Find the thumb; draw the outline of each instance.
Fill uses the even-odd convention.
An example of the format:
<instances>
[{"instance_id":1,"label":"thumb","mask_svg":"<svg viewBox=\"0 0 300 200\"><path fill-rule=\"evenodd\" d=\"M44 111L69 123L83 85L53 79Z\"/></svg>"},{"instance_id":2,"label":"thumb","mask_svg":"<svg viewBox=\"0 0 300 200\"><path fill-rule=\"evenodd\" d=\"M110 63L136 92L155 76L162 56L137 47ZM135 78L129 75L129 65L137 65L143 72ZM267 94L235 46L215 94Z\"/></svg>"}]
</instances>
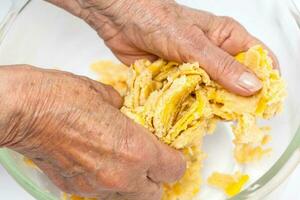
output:
<instances>
[{"instance_id":1,"label":"thumb","mask_svg":"<svg viewBox=\"0 0 300 200\"><path fill-rule=\"evenodd\" d=\"M89 88L92 90L96 91L98 94L102 96L103 100L111 105L116 108L121 108L123 104L123 99L121 96L112 86L101 83L88 78L83 76L80 76L80 78L84 80L89 82L90 86Z\"/></svg>"},{"instance_id":2,"label":"thumb","mask_svg":"<svg viewBox=\"0 0 300 200\"><path fill-rule=\"evenodd\" d=\"M207 47L201 49L204 50L195 56L197 60L201 61L200 65L201 65L212 78L214 80L228 90L237 94L244 96L248 96L252 95L261 89L262 85L260 81L253 72L251 72L248 68L237 61L229 54L221 49L217 47L207 40L204 45Z\"/></svg>"},{"instance_id":3,"label":"thumb","mask_svg":"<svg viewBox=\"0 0 300 200\"><path fill-rule=\"evenodd\" d=\"M148 173L148 178L157 183L163 182L164 183L168 182L169 183L173 182L180 179L183 175L186 169L186 163L185 159L183 155L180 151L174 149L158 141L157 142L157 146L158 152L156 156L156 162L149 168Z\"/></svg>"},{"instance_id":4,"label":"thumb","mask_svg":"<svg viewBox=\"0 0 300 200\"><path fill-rule=\"evenodd\" d=\"M244 96L249 96L254 94L261 89L262 85L259 79L245 66L241 64L237 61L231 55L215 45L206 37L202 30L194 26L189 29L188 28L183 36L184 39L177 41L176 48L172 48L174 49L171 54L163 55L162 56L168 59L177 61L182 62L192 62L197 61L204 70L209 74L212 79L221 85L226 89L234 93Z\"/></svg>"}]
</instances>

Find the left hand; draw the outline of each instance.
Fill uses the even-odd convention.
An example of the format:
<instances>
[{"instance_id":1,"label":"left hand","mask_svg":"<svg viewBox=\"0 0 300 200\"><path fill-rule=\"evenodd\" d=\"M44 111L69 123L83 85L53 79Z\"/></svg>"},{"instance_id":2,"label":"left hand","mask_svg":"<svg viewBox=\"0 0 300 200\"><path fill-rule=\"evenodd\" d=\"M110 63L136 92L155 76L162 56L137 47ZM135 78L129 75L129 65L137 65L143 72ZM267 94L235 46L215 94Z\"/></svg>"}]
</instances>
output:
<instances>
[{"instance_id":1,"label":"left hand","mask_svg":"<svg viewBox=\"0 0 300 200\"><path fill-rule=\"evenodd\" d=\"M186 166L184 158L181 153L162 143L149 131L140 125L136 124L119 110L122 104L122 99L115 90L111 87L81 76L55 70L47 70L24 65L16 66L0 66L0 96L1 100L0 107L0 148L5 147L19 152L32 160L59 188L68 193L88 197L97 197L102 200L156 200L160 199L162 191L161 183L177 181L183 174Z\"/></svg>"}]
</instances>

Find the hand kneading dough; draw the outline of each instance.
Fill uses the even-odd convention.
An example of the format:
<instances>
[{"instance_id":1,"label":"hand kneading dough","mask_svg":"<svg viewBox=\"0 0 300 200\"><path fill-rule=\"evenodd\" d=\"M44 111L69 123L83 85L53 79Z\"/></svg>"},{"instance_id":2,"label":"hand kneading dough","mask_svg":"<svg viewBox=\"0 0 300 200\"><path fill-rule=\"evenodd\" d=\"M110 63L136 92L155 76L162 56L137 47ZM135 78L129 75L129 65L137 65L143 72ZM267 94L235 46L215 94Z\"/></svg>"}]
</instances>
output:
<instances>
[{"instance_id":1,"label":"hand kneading dough","mask_svg":"<svg viewBox=\"0 0 300 200\"><path fill-rule=\"evenodd\" d=\"M235 146L234 155L237 162L246 163L257 160L271 150L263 147L270 140L269 127L261 127L256 124L256 119L269 119L282 110L283 99L286 95L285 85L278 72L272 68L272 61L265 50L260 46L254 46L246 52L238 54L235 58L254 72L259 78L263 85L262 90L254 96L248 97L242 97L229 92L210 79L207 73L196 63L179 64L174 62L168 62L160 59L152 63L147 60L138 60L128 69L123 68L122 75L126 70L129 76L121 76L119 81L112 81L112 85L122 92L126 91L124 105L120 110L136 122L147 128L163 142L183 152L187 161L187 171L180 181L172 184L165 184L163 200L191 200L200 190L201 179L200 172L205 155L201 150L202 139L206 134L214 132L217 121L229 121L234 122L232 128L235 138L233 142ZM112 74L119 74L120 68L116 67L108 67L104 70L116 71ZM95 63L93 69L102 64ZM110 77L104 77L107 83ZM217 185L212 178L210 181ZM214 176L221 180L220 176Z\"/></svg>"}]
</instances>

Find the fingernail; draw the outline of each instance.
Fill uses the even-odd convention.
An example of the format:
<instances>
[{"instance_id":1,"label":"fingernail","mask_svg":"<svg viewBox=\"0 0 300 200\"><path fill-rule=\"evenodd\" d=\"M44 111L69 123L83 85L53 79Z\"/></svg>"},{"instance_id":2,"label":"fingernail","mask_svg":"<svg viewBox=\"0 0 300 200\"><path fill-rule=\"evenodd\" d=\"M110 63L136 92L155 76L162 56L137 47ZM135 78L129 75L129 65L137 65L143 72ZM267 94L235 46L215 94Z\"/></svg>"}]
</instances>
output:
<instances>
[{"instance_id":1,"label":"fingernail","mask_svg":"<svg viewBox=\"0 0 300 200\"><path fill-rule=\"evenodd\" d=\"M238 81L238 83L239 85L247 90L252 91L250 92L255 92L261 89L262 88L262 84L258 78L253 74L249 72L244 72L240 77Z\"/></svg>"}]
</instances>

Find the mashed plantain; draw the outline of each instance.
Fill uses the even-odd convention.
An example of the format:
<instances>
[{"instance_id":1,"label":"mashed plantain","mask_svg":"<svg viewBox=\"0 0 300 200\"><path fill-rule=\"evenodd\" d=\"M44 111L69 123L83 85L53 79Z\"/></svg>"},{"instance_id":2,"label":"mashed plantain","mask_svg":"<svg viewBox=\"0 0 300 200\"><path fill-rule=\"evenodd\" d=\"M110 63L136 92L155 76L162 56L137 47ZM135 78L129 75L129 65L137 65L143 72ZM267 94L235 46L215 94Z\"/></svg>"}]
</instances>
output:
<instances>
[{"instance_id":1,"label":"mashed plantain","mask_svg":"<svg viewBox=\"0 0 300 200\"><path fill-rule=\"evenodd\" d=\"M232 175L220 173L218 172L214 172L208 179L208 184L218 188L224 190L225 194L229 196L230 197L235 195L238 194L249 179L249 176L244 174L239 173L241 172L236 172Z\"/></svg>"},{"instance_id":2,"label":"mashed plantain","mask_svg":"<svg viewBox=\"0 0 300 200\"><path fill-rule=\"evenodd\" d=\"M272 62L267 51L260 46L254 46L247 51L236 56L236 59L254 72L262 82L263 86L262 91L251 97L242 97L229 92L210 79L207 73L196 63L179 64L174 62L168 62L160 59L152 63L147 60L138 60L129 68L106 61L102 61L92 65L92 69L100 74L100 81L113 86L125 97L124 105L120 110L136 122L147 128L163 142L183 152L187 161L187 169L183 177L176 183L164 185L164 191L163 200L191 200L200 192L201 176L200 172L205 155L201 150L202 139L206 134L213 133L217 122L222 121L233 121L232 130L235 137L233 142L235 146L234 155L237 162L242 164L260 159L271 150L263 146L271 140L269 135L270 127L257 126L256 119L269 119L282 110L283 99L286 95L285 84L281 78L278 71L273 69ZM208 179L209 184L223 190L229 197L238 193L249 179L247 175L237 172L233 175L223 174L215 172ZM70 199L86 199L72 195Z\"/></svg>"}]
</instances>

